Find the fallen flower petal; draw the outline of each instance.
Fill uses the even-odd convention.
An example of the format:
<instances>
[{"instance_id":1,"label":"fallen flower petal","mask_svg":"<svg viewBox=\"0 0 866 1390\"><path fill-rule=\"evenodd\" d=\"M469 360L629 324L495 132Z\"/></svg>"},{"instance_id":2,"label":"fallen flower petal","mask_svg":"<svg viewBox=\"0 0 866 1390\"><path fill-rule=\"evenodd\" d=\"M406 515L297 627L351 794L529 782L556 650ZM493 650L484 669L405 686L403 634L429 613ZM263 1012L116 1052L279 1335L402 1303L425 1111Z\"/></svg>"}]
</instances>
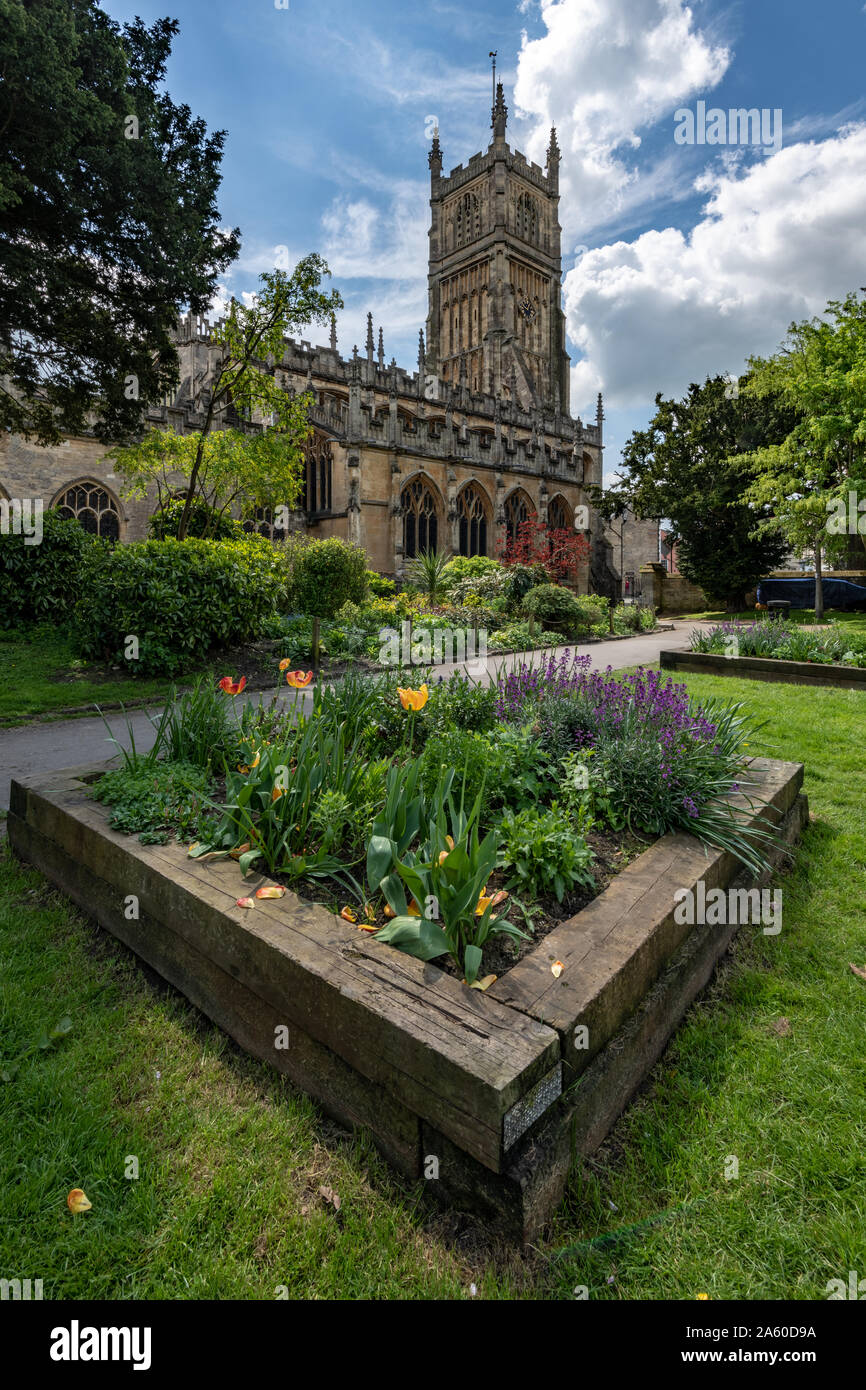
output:
<instances>
[{"instance_id":1,"label":"fallen flower petal","mask_svg":"<svg viewBox=\"0 0 866 1390\"><path fill-rule=\"evenodd\" d=\"M853 973L862 979L866 980L866 969L862 969L858 967L853 963L849 963L849 967Z\"/></svg>"},{"instance_id":2,"label":"fallen flower petal","mask_svg":"<svg viewBox=\"0 0 866 1390\"><path fill-rule=\"evenodd\" d=\"M285 895L286 889L284 886L274 885L266 885L256 890L255 898L262 899L277 899Z\"/></svg>"},{"instance_id":3,"label":"fallen flower petal","mask_svg":"<svg viewBox=\"0 0 866 1390\"><path fill-rule=\"evenodd\" d=\"M71 1212L75 1214L82 1213L91 1209L92 1205L83 1190L79 1188L74 1188L69 1193L67 1199L67 1204Z\"/></svg>"},{"instance_id":4,"label":"fallen flower petal","mask_svg":"<svg viewBox=\"0 0 866 1390\"><path fill-rule=\"evenodd\" d=\"M555 960L551 966L551 972L555 978L559 978L564 968L564 964L559 960Z\"/></svg>"},{"instance_id":5,"label":"fallen flower petal","mask_svg":"<svg viewBox=\"0 0 866 1390\"><path fill-rule=\"evenodd\" d=\"M498 977L494 974L489 974L481 980L475 980L469 988L485 991L495 982Z\"/></svg>"},{"instance_id":6,"label":"fallen flower petal","mask_svg":"<svg viewBox=\"0 0 866 1390\"><path fill-rule=\"evenodd\" d=\"M236 902L237 907L247 909L252 909L254 906L254 900L248 897L239 898Z\"/></svg>"},{"instance_id":7,"label":"fallen flower petal","mask_svg":"<svg viewBox=\"0 0 866 1390\"><path fill-rule=\"evenodd\" d=\"M340 913L341 918L351 923L357 923L357 915L351 907L345 906Z\"/></svg>"}]
</instances>

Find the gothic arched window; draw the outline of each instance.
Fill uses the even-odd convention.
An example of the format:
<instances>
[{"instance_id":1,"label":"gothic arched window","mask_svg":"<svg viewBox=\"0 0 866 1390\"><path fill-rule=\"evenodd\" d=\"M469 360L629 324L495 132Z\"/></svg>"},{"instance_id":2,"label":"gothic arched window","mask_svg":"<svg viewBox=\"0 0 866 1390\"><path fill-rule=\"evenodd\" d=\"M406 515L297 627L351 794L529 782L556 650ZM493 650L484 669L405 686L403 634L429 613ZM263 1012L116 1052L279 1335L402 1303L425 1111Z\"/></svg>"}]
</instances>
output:
<instances>
[{"instance_id":1,"label":"gothic arched window","mask_svg":"<svg viewBox=\"0 0 866 1390\"><path fill-rule=\"evenodd\" d=\"M568 507L565 499L561 496L555 496L548 505L548 527L553 530L566 528L570 526Z\"/></svg>"},{"instance_id":2,"label":"gothic arched window","mask_svg":"<svg viewBox=\"0 0 866 1390\"><path fill-rule=\"evenodd\" d=\"M115 541L120 538L120 516L118 502L102 485L94 480L84 480L66 488L56 498L53 505L63 517L76 519L87 533Z\"/></svg>"},{"instance_id":3,"label":"gothic arched window","mask_svg":"<svg viewBox=\"0 0 866 1390\"><path fill-rule=\"evenodd\" d=\"M457 511L459 527L459 553L464 556L487 555L487 513L481 492L474 484L468 484L457 497Z\"/></svg>"},{"instance_id":4,"label":"gothic arched window","mask_svg":"<svg viewBox=\"0 0 866 1390\"><path fill-rule=\"evenodd\" d=\"M401 508L403 516L403 545L405 558L413 558L425 550L438 550L438 521L436 501L432 488L424 479L419 477L408 483L403 489L401 495Z\"/></svg>"},{"instance_id":5,"label":"gothic arched window","mask_svg":"<svg viewBox=\"0 0 866 1390\"><path fill-rule=\"evenodd\" d=\"M270 508L256 507L251 515L242 523L244 531L250 534L258 534L274 542L283 542L287 535L285 526L274 522L273 514Z\"/></svg>"},{"instance_id":6,"label":"gothic arched window","mask_svg":"<svg viewBox=\"0 0 866 1390\"><path fill-rule=\"evenodd\" d=\"M331 442L326 436L314 433L305 446L305 486L304 509L311 514L332 511L332 469Z\"/></svg>"},{"instance_id":7,"label":"gothic arched window","mask_svg":"<svg viewBox=\"0 0 866 1390\"><path fill-rule=\"evenodd\" d=\"M511 493L505 502L505 519L507 540L512 543L517 542L519 526L537 515L536 510L529 496L523 491L519 489Z\"/></svg>"}]
</instances>

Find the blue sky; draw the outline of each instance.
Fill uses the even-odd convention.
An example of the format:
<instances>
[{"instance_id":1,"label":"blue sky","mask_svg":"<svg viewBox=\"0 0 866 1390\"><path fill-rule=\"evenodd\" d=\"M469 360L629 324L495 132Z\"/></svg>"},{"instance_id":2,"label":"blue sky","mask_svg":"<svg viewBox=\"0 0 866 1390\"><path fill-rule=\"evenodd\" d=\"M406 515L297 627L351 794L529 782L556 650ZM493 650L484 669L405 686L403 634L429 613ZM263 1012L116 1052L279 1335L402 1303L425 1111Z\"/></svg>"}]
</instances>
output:
<instances>
[{"instance_id":1,"label":"blue sky","mask_svg":"<svg viewBox=\"0 0 866 1390\"><path fill-rule=\"evenodd\" d=\"M866 15L864 0L757 0L541 0L489 0L472 8L445 0L416 3L291 0L284 10L269 0L137 0L131 5L102 0L114 18L174 16L181 25L169 68L169 90L215 128L228 129L220 207L224 223L242 228L242 256L225 281L225 292L250 293L261 271L316 249L326 256L347 306L337 327L342 350L362 345L367 309L384 328L386 354L413 369L426 309L429 117L437 117L446 171L489 143L490 49L496 49L509 111L509 142L543 164L550 123L557 124L562 151L564 296L573 366L572 408L589 416L598 388L606 400L606 472L611 474L630 431L647 423L656 390L677 395L710 372L739 373L749 352L772 352L792 320L806 317L866 279L866 102L863 79ZM675 143L675 111L754 107L782 113L780 146Z\"/></svg>"}]
</instances>

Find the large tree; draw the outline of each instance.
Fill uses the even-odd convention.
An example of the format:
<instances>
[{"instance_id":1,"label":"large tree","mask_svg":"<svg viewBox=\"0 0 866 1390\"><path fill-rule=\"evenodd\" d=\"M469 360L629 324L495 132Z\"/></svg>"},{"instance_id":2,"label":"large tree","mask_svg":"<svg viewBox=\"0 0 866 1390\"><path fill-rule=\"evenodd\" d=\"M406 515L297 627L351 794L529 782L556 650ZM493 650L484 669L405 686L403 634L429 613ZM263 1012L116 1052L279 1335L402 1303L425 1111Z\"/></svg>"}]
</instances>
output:
<instances>
[{"instance_id":1,"label":"large tree","mask_svg":"<svg viewBox=\"0 0 866 1390\"><path fill-rule=\"evenodd\" d=\"M740 456L764 444L782 440L795 423L796 412L777 395L767 394L759 399L744 393L742 380L739 385L719 376L691 386L680 402L656 396L656 412L645 430L635 432L623 448L621 473L612 489L596 492L594 499L605 517L619 516L628 505L640 518L669 519L678 551L679 567L684 576L702 588L708 597L724 602L731 610L742 606L746 593L765 572L779 564L786 551L786 541L777 529L767 528L756 534L759 523L767 517L769 509L746 499L751 477L749 466Z\"/></svg>"},{"instance_id":2,"label":"large tree","mask_svg":"<svg viewBox=\"0 0 866 1390\"><path fill-rule=\"evenodd\" d=\"M284 354L284 341L312 322L327 323L343 303L337 291L323 292L319 285L329 269L321 257L313 253L300 261L291 274L279 270L261 275L261 287L248 306L233 299L226 317L214 327L210 343L219 350L213 372L203 395L201 426L189 433L158 429L149 431L141 441L116 450L117 470L126 480L128 496L145 496L154 484L162 500L183 482L186 498L177 537L185 540L196 501L218 522L236 502L246 508L293 509L300 493L303 445L310 432L307 415L309 394L295 395L285 391L274 368ZM247 424L234 423L237 416Z\"/></svg>"},{"instance_id":3,"label":"large tree","mask_svg":"<svg viewBox=\"0 0 866 1390\"><path fill-rule=\"evenodd\" d=\"M825 317L792 325L779 352L769 359L751 358L747 395L758 402L781 398L795 414L790 428L781 440L753 447L743 462L753 475L749 496L759 507L768 510L794 547L810 549L814 557L816 576L815 615L823 616L822 551L838 563L862 564L866 535L866 515L858 509L866 493L866 301L853 292L843 301L830 301Z\"/></svg>"},{"instance_id":4,"label":"large tree","mask_svg":"<svg viewBox=\"0 0 866 1390\"><path fill-rule=\"evenodd\" d=\"M0 426L51 443L92 423L100 439L127 438L138 430L146 403L160 400L177 382L177 358L169 333L183 308L204 313L214 296L219 275L238 253L238 232L221 230L216 202L225 132L210 133L186 105L176 105L162 87L176 22L165 18L147 28L139 18L120 26L90 0L0 0Z\"/></svg>"}]
</instances>

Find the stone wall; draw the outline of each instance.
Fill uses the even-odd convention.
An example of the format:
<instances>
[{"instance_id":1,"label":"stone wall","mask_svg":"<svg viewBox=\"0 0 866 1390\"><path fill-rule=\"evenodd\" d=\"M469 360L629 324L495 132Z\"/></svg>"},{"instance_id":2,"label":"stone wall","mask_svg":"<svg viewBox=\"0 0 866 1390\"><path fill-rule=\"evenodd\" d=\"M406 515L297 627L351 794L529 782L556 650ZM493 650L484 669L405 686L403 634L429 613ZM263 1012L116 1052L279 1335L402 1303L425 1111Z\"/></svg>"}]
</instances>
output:
<instances>
[{"instance_id":1,"label":"stone wall","mask_svg":"<svg viewBox=\"0 0 866 1390\"><path fill-rule=\"evenodd\" d=\"M706 611L710 606L703 590L680 575L669 575L663 564L657 562L641 566L640 574L642 585L642 602L662 612L672 614Z\"/></svg>"}]
</instances>

